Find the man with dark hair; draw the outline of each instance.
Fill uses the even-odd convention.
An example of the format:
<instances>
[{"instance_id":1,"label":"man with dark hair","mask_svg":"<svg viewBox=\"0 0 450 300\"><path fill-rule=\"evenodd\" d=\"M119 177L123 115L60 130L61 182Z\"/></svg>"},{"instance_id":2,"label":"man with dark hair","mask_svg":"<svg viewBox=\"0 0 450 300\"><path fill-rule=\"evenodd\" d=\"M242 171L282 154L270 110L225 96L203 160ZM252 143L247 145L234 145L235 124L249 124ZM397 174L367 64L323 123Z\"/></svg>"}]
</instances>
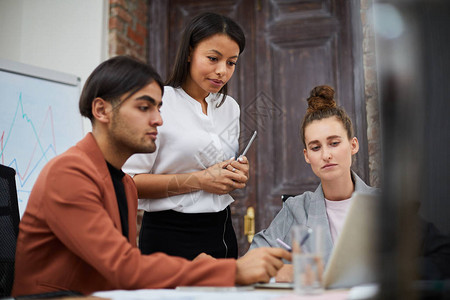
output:
<instances>
[{"instance_id":1,"label":"man with dark hair","mask_svg":"<svg viewBox=\"0 0 450 300\"><path fill-rule=\"evenodd\" d=\"M12 296L70 290L86 294L101 290L157 288L172 288L185 285L226 286L268 281L283 265L281 258L290 259L290 253L278 248L255 249L239 259L214 259L203 253L192 261L160 253L142 255L136 245L137 190L132 179L121 171L122 166L133 153L149 153L155 151L155 141L157 137L157 127L163 125L159 110L162 104L162 83L157 73L149 66L129 57L120 56L108 60L98 66L88 78L80 98L80 113L92 121L92 132L70 149L50 161L41 172L31 192L26 210L21 221L16 254L15 279Z\"/></svg>"}]
</instances>

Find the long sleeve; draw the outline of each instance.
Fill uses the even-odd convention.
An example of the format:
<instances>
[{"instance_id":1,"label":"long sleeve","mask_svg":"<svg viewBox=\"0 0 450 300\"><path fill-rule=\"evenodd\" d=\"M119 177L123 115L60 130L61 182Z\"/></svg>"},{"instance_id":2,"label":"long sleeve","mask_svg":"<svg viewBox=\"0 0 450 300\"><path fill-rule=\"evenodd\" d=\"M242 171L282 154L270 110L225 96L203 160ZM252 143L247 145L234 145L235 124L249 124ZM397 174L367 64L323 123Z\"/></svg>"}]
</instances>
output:
<instances>
[{"instance_id":1,"label":"long sleeve","mask_svg":"<svg viewBox=\"0 0 450 300\"><path fill-rule=\"evenodd\" d=\"M172 288L182 285L201 285L234 286L236 267L235 259L216 260L204 259L192 262L178 257L171 257L161 253L146 256L141 254L134 241L129 241L122 235L120 219L114 188L103 157L94 151L88 153L73 150L66 154L52 160L42 171L32 191L26 211L21 221L16 256L16 270L13 295L20 295L47 292L58 290L73 290L87 294L95 291L113 289ZM126 191L130 212L130 233L136 230L135 220L137 203L137 192L131 178L127 177ZM130 240L135 239L135 234L130 234Z\"/></svg>"}]
</instances>

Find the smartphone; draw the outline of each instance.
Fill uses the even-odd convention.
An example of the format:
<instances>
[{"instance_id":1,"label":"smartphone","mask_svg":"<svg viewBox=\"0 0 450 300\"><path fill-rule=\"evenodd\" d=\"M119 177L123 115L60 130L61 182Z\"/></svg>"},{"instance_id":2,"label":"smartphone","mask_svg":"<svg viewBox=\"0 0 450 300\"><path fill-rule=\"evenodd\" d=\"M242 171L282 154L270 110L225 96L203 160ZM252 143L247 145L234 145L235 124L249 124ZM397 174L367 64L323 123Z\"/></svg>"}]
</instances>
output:
<instances>
[{"instance_id":1,"label":"smartphone","mask_svg":"<svg viewBox=\"0 0 450 300\"><path fill-rule=\"evenodd\" d=\"M245 148L242 153L238 156L236 157L238 158L242 156L245 156L248 151L250 147L257 135L257 131L255 130L250 140Z\"/></svg>"}]
</instances>

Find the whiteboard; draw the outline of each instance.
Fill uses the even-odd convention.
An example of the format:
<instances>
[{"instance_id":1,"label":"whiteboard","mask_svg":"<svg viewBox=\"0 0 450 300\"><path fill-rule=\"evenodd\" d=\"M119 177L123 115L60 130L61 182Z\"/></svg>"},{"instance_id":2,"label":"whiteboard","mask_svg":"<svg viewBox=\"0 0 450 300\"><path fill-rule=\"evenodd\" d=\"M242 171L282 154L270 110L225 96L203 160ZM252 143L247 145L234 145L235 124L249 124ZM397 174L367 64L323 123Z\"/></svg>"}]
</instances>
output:
<instances>
[{"instance_id":1,"label":"whiteboard","mask_svg":"<svg viewBox=\"0 0 450 300\"><path fill-rule=\"evenodd\" d=\"M55 156L63 152L73 145L83 137L83 127L82 118L79 112L78 105L80 93L80 79L76 76L6 60L0 58L0 106L1 110L0 123L0 163L16 169L16 183L18 195L20 216L22 216L28 201L29 195L35 181L44 165Z\"/></svg>"}]
</instances>

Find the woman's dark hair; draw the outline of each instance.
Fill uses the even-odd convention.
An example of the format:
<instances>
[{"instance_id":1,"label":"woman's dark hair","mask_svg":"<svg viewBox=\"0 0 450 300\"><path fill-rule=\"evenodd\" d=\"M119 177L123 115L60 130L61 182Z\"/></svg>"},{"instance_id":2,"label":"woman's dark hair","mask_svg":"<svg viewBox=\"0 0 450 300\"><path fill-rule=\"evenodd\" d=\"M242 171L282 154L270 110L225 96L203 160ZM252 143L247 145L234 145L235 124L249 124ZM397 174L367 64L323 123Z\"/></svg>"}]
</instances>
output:
<instances>
[{"instance_id":1,"label":"woman's dark hair","mask_svg":"<svg viewBox=\"0 0 450 300\"><path fill-rule=\"evenodd\" d=\"M163 83L158 73L149 65L129 56L116 56L105 61L98 66L89 76L84 86L80 97L79 108L81 115L88 118L93 122L92 105L93 100L98 97L113 104L118 103L124 94L129 93L128 98L141 89L150 83L155 82L161 87L162 94L164 90Z\"/></svg>"},{"instance_id":2,"label":"woman's dark hair","mask_svg":"<svg viewBox=\"0 0 450 300\"><path fill-rule=\"evenodd\" d=\"M342 107L337 106L334 97L335 92L333 88L326 85L321 86L317 86L311 90L309 99L307 99L308 105L307 111L303 119L301 127L301 132L303 144L306 150L305 133L305 128L311 123L316 120L320 120L325 118L334 117L341 121L347 133L348 140L354 137L353 130L352 122L348 115Z\"/></svg>"},{"instance_id":3,"label":"woman's dark hair","mask_svg":"<svg viewBox=\"0 0 450 300\"><path fill-rule=\"evenodd\" d=\"M186 26L182 34L180 43L178 48L174 66L166 84L176 88L182 86L186 79L189 73L189 66L188 58L190 54L190 49L194 49L202 40L216 34L225 34L238 44L240 53L241 54L245 47L245 36L240 26L231 19L225 16L214 13L207 12L194 17ZM227 95L227 84L225 84L219 92L223 94L222 99L218 106L222 105Z\"/></svg>"}]
</instances>

